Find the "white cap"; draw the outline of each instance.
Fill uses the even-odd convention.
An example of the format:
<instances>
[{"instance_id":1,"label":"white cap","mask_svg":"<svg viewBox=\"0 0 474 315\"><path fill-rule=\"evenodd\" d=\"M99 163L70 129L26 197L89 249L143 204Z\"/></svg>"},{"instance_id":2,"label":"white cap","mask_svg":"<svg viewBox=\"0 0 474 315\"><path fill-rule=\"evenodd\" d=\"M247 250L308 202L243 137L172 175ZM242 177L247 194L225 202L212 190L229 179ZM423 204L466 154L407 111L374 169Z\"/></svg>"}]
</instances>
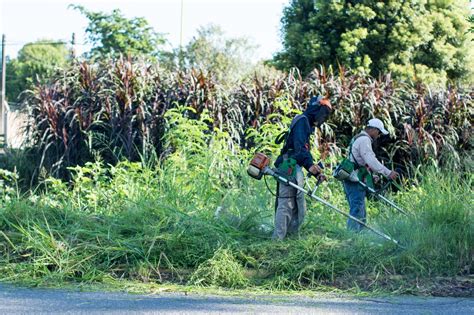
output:
<instances>
[{"instance_id":1,"label":"white cap","mask_svg":"<svg viewBox=\"0 0 474 315\"><path fill-rule=\"evenodd\" d=\"M370 127L377 128L382 134L387 135L390 133L384 128L384 124L383 123L380 119L374 118L368 121L367 127Z\"/></svg>"}]
</instances>

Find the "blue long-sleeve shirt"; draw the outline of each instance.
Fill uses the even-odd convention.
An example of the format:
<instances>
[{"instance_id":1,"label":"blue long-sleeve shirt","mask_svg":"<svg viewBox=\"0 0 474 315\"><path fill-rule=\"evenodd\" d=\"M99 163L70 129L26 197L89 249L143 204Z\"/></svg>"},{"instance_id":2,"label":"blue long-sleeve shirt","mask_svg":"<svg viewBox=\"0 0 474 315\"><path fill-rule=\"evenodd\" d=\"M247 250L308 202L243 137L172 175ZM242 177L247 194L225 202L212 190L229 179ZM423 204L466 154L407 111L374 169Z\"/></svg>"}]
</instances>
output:
<instances>
[{"instance_id":1,"label":"blue long-sleeve shirt","mask_svg":"<svg viewBox=\"0 0 474 315\"><path fill-rule=\"evenodd\" d=\"M298 165L303 166L307 171L313 164L313 158L310 152L310 142L309 142L311 134L314 132L314 128L310 128L309 118L304 114L302 115L306 116L301 118L292 127L285 146L283 150L281 155L276 159L275 165L278 166L283 160L283 154L288 153L290 157L295 159Z\"/></svg>"},{"instance_id":2,"label":"blue long-sleeve shirt","mask_svg":"<svg viewBox=\"0 0 474 315\"><path fill-rule=\"evenodd\" d=\"M310 103L302 115L297 116L294 118L290 127L290 133L280 155L275 162L275 166L279 166L283 160L283 154L289 153L290 157L295 159L298 165L303 166L307 171L313 164L313 158L310 152L310 137L313 132L314 134L314 126L318 127L326 120L330 113L330 109L326 106L312 105L310 100Z\"/></svg>"}]
</instances>

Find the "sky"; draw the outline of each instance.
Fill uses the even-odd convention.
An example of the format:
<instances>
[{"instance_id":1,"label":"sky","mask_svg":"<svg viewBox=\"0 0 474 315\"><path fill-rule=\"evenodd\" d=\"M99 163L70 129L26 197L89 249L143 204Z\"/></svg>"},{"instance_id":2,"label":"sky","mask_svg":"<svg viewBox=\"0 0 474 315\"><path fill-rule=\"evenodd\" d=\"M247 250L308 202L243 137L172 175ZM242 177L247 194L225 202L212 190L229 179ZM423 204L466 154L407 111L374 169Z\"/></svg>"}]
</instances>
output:
<instances>
[{"instance_id":1,"label":"sky","mask_svg":"<svg viewBox=\"0 0 474 315\"><path fill-rule=\"evenodd\" d=\"M220 25L227 37L246 37L258 46L254 58L255 60L271 58L273 54L281 49L280 28L280 21L284 7L288 5L290 0L152 0L138 0L132 1L114 0L0 0L0 33L5 34L7 45L5 49L7 56L16 57L18 51L26 43L42 39L49 39L71 41L72 33L76 33L76 50L80 53L87 50L91 47L86 44L85 31L88 20L77 11L67 7L70 4L83 5L87 10L109 12L116 8L120 9L127 18L144 17L157 32L164 33L169 42L168 48L179 47L180 41L181 17L181 3L183 3L183 46L197 34L197 28L210 24Z\"/></svg>"}]
</instances>

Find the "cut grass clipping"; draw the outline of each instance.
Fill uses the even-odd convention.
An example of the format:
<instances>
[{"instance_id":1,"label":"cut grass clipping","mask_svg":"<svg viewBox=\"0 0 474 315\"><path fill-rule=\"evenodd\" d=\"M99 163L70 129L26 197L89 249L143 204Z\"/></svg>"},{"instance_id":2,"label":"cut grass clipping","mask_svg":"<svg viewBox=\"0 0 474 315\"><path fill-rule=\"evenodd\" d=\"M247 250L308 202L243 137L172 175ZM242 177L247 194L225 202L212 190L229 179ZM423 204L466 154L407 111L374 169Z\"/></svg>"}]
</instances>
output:
<instances>
[{"instance_id":1,"label":"cut grass clipping","mask_svg":"<svg viewBox=\"0 0 474 315\"><path fill-rule=\"evenodd\" d=\"M249 280L245 275L244 269L241 264L237 261L232 253L229 249L219 248L211 258L199 265L197 269L192 275L190 280L190 284L201 286L212 286L234 288L241 288L245 287L249 284Z\"/></svg>"}]
</instances>

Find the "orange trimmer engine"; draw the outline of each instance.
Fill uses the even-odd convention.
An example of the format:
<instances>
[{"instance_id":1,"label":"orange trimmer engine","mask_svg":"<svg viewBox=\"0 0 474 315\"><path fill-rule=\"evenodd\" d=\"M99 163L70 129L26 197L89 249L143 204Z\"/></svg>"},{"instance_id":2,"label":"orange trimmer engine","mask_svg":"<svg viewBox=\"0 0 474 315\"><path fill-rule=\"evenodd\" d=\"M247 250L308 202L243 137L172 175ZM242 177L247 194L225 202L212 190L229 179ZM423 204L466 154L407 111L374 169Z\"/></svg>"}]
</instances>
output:
<instances>
[{"instance_id":1,"label":"orange trimmer engine","mask_svg":"<svg viewBox=\"0 0 474 315\"><path fill-rule=\"evenodd\" d=\"M252 159L249 166L247 170L247 172L251 177L256 179L259 180L263 177L265 168L270 164L270 158L265 155L266 154L260 153L256 153Z\"/></svg>"}]
</instances>

